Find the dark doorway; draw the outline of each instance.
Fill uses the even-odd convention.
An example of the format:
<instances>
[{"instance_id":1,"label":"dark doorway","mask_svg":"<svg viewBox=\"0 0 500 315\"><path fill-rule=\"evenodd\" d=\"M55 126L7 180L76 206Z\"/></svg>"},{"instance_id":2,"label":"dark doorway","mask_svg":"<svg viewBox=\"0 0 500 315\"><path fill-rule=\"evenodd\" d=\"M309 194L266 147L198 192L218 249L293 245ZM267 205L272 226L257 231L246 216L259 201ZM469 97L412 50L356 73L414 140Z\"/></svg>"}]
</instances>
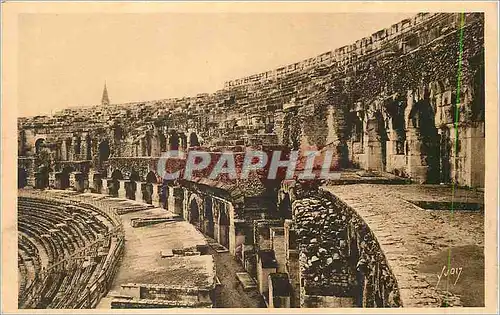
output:
<instances>
[{"instance_id":1,"label":"dark doorway","mask_svg":"<svg viewBox=\"0 0 500 315\"><path fill-rule=\"evenodd\" d=\"M209 236L213 238L214 236L214 224L213 211L213 207L212 198L210 197L206 197L205 200L204 205L205 209L204 214L204 233Z\"/></svg>"},{"instance_id":2,"label":"dark doorway","mask_svg":"<svg viewBox=\"0 0 500 315\"><path fill-rule=\"evenodd\" d=\"M99 159L101 162L106 161L107 161L110 155L110 149L108 141L104 141L100 143L98 148L99 154Z\"/></svg>"},{"instance_id":3,"label":"dark doorway","mask_svg":"<svg viewBox=\"0 0 500 315\"><path fill-rule=\"evenodd\" d=\"M199 216L200 216L198 204L194 198L191 200L189 211L189 222L199 228Z\"/></svg>"},{"instance_id":4,"label":"dark doorway","mask_svg":"<svg viewBox=\"0 0 500 315\"><path fill-rule=\"evenodd\" d=\"M27 171L23 168L18 168L18 188L23 188L27 186Z\"/></svg>"},{"instance_id":5,"label":"dark doorway","mask_svg":"<svg viewBox=\"0 0 500 315\"><path fill-rule=\"evenodd\" d=\"M226 247L229 247L229 226L230 222L229 221L229 217L225 208L225 206L223 206L220 212L219 225L219 240L220 244Z\"/></svg>"}]
</instances>

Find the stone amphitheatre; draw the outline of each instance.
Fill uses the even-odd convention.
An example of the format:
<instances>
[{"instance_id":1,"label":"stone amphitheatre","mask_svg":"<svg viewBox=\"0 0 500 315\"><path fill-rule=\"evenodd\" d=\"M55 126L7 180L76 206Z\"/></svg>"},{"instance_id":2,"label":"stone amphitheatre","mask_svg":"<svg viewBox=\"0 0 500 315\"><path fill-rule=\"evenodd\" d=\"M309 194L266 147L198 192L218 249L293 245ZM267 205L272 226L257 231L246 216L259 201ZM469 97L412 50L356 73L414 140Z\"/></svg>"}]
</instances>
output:
<instances>
[{"instance_id":1,"label":"stone amphitheatre","mask_svg":"<svg viewBox=\"0 0 500 315\"><path fill-rule=\"evenodd\" d=\"M484 306L484 191L485 165L484 15L480 13L421 13L343 47L283 67L225 83L223 90L181 98L118 104L112 103L112 89L105 87L100 104L66 109L49 116L22 117L18 119L18 308L158 308L267 307L271 308L326 307L413 307ZM216 157L229 152L234 156L237 168L241 168L241 154L249 150L276 151L334 150L340 178L331 180L267 179L264 172L254 172L248 178L208 177L201 171L192 178L164 179L157 168L163 152L170 150L188 152L201 149ZM459 268L469 266L459 278L450 272L437 283L442 267ZM164 167L171 170L182 169L185 157L170 158ZM446 254L451 249L454 254L450 267Z\"/></svg>"}]
</instances>

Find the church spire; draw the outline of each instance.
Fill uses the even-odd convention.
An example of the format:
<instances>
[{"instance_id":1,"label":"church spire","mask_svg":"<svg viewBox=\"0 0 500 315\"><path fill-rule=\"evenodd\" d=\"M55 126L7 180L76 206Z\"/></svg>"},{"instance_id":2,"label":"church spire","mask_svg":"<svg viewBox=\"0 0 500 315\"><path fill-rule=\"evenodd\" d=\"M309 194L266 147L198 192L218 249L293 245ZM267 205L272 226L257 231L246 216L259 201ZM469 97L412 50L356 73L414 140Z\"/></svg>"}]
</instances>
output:
<instances>
[{"instance_id":1,"label":"church spire","mask_svg":"<svg viewBox=\"0 0 500 315\"><path fill-rule=\"evenodd\" d=\"M102 98L101 104L104 106L107 105L109 105L110 101L109 100L107 88L106 83L105 81L104 88Z\"/></svg>"}]
</instances>

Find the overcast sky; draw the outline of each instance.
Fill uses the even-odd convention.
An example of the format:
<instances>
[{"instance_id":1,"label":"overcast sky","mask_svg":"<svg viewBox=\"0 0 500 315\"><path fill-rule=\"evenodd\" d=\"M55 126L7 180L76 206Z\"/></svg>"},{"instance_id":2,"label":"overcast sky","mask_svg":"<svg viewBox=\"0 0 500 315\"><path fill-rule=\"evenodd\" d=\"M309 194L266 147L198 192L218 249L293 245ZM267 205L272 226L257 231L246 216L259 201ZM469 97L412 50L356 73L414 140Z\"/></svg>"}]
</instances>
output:
<instances>
[{"instance_id":1,"label":"overcast sky","mask_svg":"<svg viewBox=\"0 0 500 315\"><path fill-rule=\"evenodd\" d=\"M22 14L19 19L19 115L23 116L49 113L66 107L99 104L101 99L103 86L106 80L111 103L119 103L175 97L189 96L204 92L213 92L223 87L224 81L273 69L283 65L296 62L351 43L416 13L354 13L350 14L328 13L311 13L307 14L289 13L264 13L134 14L122 14Z\"/></svg>"}]
</instances>

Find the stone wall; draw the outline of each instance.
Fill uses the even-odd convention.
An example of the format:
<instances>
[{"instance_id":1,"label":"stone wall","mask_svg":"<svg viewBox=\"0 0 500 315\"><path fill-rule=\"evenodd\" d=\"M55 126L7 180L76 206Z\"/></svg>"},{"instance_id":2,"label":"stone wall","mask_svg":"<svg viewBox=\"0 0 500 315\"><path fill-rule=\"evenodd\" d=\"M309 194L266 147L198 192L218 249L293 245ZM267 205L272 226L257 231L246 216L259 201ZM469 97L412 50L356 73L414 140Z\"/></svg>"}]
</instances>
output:
<instances>
[{"instance_id":1,"label":"stone wall","mask_svg":"<svg viewBox=\"0 0 500 315\"><path fill-rule=\"evenodd\" d=\"M291 225L286 225L286 236L290 242L290 231L297 234L297 246L299 253L299 288L293 285L294 272L293 268L294 260L289 250L287 265L295 295L300 297L300 307L402 307L397 282L375 237L361 217L340 200L328 192L319 189L303 190L299 187L296 192L296 198L292 204L293 219Z\"/></svg>"}]
</instances>

